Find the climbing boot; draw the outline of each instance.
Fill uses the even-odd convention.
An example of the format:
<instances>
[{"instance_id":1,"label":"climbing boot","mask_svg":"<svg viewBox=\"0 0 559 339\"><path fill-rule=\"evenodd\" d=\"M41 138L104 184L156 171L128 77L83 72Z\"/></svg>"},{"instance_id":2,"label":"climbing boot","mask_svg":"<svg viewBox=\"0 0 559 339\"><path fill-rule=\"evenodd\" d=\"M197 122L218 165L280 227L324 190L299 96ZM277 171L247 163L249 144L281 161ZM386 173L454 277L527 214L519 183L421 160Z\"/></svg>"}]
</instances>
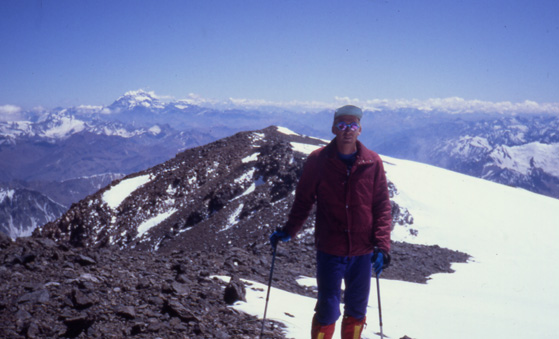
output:
<instances>
[{"instance_id":1,"label":"climbing boot","mask_svg":"<svg viewBox=\"0 0 559 339\"><path fill-rule=\"evenodd\" d=\"M366 324L366 316L361 321L355 318L350 316L344 316L342 321L341 336L342 339L361 339L361 334Z\"/></svg>"},{"instance_id":2,"label":"climbing boot","mask_svg":"<svg viewBox=\"0 0 559 339\"><path fill-rule=\"evenodd\" d=\"M333 336L334 331L335 327L335 323L328 325L321 325L316 319L316 313L313 317L311 333L311 339L331 339Z\"/></svg>"}]
</instances>

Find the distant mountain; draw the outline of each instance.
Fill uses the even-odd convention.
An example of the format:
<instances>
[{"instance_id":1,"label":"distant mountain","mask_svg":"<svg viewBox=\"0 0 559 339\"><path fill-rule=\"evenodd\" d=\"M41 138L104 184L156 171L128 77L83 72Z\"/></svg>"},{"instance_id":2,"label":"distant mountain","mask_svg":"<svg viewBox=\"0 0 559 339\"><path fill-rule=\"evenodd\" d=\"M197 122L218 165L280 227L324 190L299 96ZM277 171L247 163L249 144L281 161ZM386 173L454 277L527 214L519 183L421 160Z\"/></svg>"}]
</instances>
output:
<instances>
[{"instance_id":1,"label":"distant mountain","mask_svg":"<svg viewBox=\"0 0 559 339\"><path fill-rule=\"evenodd\" d=\"M447 115L428 118L419 127L415 127L415 123L408 123L406 127L394 127L394 135L383 138L365 136L379 153L425 163L504 184L525 189L559 199L559 117L543 115L499 116L453 116ZM405 121L409 119L405 116L393 117L393 121ZM414 114L414 119L422 116Z\"/></svg>"},{"instance_id":2,"label":"distant mountain","mask_svg":"<svg viewBox=\"0 0 559 339\"><path fill-rule=\"evenodd\" d=\"M71 108L69 109L57 109L39 114L29 113L28 120L22 121L0 122L0 182L7 186L35 191L68 208L72 204L99 190L113 180L128 174L143 170L172 158L181 150L205 144L217 138L205 132L174 129L167 123L148 122L140 124L129 123L115 119L106 119L108 108ZM34 229L38 224L13 215L11 228L22 230ZM38 219L43 223L60 216L63 211L54 211L52 219ZM30 206L25 204L19 207L20 212ZM23 231L9 234L26 234L30 232ZM29 211L29 215L34 215L35 211Z\"/></svg>"},{"instance_id":3,"label":"distant mountain","mask_svg":"<svg viewBox=\"0 0 559 339\"><path fill-rule=\"evenodd\" d=\"M67 210L66 208L56 203L40 193L24 189L13 189L0 187L0 231L13 239L24 236L30 236L37 227L54 220ZM25 225L28 227L21 227Z\"/></svg>"},{"instance_id":4,"label":"distant mountain","mask_svg":"<svg viewBox=\"0 0 559 339\"><path fill-rule=\"evenodd\" d=\"M169 159L179 151L215 140L215 138L205 133L178 131L167 125L155 125L137 128L117 122L105 122L95 119L81 120L73 116L67 117L65 112L60 115L50 114L36 123L9 122L0 124L0 156L3 160L0 164L0 181L44 181L59 182L89 177L93 178L108 173L132 173L149 167ZM80 193L80 199L93 191ZM44 194L51 195L46 190Z\"/></svg>"}]
</instances>

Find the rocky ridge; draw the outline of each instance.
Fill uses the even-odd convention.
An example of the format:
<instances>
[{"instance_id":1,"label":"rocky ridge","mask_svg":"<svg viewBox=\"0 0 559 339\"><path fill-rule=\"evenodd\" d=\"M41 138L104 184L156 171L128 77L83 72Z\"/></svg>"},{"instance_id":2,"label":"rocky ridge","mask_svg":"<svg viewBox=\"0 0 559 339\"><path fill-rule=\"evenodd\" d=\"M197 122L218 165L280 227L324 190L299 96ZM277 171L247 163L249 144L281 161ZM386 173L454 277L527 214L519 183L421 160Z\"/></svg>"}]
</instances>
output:
<instances>
[{"instance_id":1,"label":"rocky ridge","mask_svg":"<svg viewBox=\"0 0 559 339\"><path fill-rule=\"evenodd\" d=\"M68 241L74 246L97 247L116 245L121 248L139 248L152 251L165 251L177 249L208 250L225 246L244 246L246 239L262 242L272 230L286 222L286 213L293 201L293 194L307 154L311 150L325 145L326 141L299 135L285 129L273 126L262 130L251 132L242 132L206 145L184 151L171 160L146 170L115 181L110 185L74 205L61 218L36 230L36 234L60 241ZM406 209L393 202L394 225L411 228L413 220ZM312 230L313 220L311 216L304 228ZM397 188L390 182L390 194L397 194ZM302 232L302 237L309 236L310 232ZM122 191L133 190L122 196ZM240 242L238 234L243 234Z\"/></svg>"}]
</instances>

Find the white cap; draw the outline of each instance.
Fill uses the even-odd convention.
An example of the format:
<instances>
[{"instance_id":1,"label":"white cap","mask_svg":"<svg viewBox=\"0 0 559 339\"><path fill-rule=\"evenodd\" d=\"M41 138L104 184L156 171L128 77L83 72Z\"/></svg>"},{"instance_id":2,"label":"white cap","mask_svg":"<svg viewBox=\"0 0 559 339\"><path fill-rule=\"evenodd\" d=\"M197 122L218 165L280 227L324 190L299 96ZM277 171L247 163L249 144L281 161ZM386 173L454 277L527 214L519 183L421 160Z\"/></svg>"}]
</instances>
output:
<instances>
[{"instance_id":1,"label":"white cap","mask_svg":"<svg viewBox=\"0 0 559 339\"><path fill-rule=\"evenodd\" d=\"M339 117L348 115L351 116L356 116L360 121L363 115L363 112L360 108L353 105L346 105L339 108L335 111L334 120Z\"/></svg>"}]
</instances>

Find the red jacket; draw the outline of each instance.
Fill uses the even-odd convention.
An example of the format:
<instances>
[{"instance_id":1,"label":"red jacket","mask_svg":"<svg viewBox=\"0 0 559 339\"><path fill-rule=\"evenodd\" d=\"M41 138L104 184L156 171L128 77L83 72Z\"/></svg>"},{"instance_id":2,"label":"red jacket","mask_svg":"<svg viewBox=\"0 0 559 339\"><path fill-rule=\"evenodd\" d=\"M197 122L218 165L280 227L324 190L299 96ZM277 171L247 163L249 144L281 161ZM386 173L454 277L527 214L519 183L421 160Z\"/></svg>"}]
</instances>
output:
<instances>
[{"instance_id":1,"label":"red jacket","mask_svg":"<svg viewBox=\"0 0 559 339\"><path fill-rule=\"evenodd\" d=\"M302 227L309 215L315 202L317 203L317 210L315 230L315 242L318 250L335 256L356 256L371 253L376 247L388 254L390 248L390 237L392 216L387 183L382 161L378 154L368 149L361 143L357 142L357 158L349 173L347 166L338 158L336 138L330 144L311 153L304 166L302 174L297 186L295 199L284 230L293 238Z\"/></svg>"}]
</instances>

